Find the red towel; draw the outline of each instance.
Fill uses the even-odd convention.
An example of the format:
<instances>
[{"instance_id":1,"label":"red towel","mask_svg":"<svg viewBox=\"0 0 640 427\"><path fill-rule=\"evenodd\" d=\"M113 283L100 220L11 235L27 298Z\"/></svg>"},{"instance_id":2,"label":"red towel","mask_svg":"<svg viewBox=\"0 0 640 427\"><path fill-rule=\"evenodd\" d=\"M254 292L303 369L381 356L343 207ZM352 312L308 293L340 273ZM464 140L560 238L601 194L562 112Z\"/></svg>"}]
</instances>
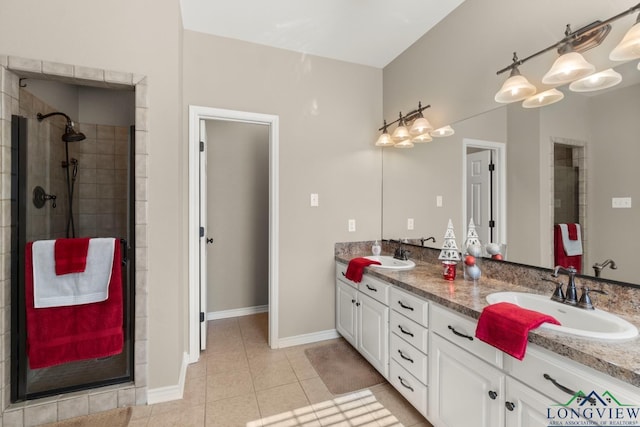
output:
<instances>
[{"instance_id":1,"label":"red towel","mask_svg":"<svg viewBox=\"0 0 640 427\"><path fill-rule=\"evenodd\" d=\"M566 254L562 240L562 235L561 230L559 224L554 224L554 266L561 266L566 268L571 266L575 268L578 274L582 273L581 272L582 262L582 255L568 256ZM569 234L571 237L571 229L569 226ZM574 228L574 230L577 235L577 228Z\"/></svg>"},{"instance_id":2,"label":"red towel","mask_svg":"<svg viewBox=\"0 0 640 427\"><path fill-rule=\"evenodd\" d=\"M568 236L570 240L574 241L578 240L578 234L577 227L575 223L568 223L567 226Z\"/></svg>"},{"instance_id":3,"label":"red towel","mask_svg":"<svg viewBox=\"0 0 640 427\"><path fill-rule=\"evenodd\" d=\"M380 265L381 263L377 261L371 260L363 257L351 259L348 265L345 277L350 280L359 283L362 279L364 268L370 265Z\"/></svg>"},{"instance_id":4,"label":"red towel","mask_svg":"<svg viewBox=\"0 0 640 427\"><path fill-rule=\"evenodd\" d=\"M553 317L545 314L530 310L525 309L513 304L505 302L501 302L485 307L480 316L477 326L475 335L479 339L491 345L520 360L524 359L527 343L528 333L531 329L535 329L545 322L559 325L560 323Z\"/></svg>"},{"instance_id":5,"label":"red towel","mask_svg":"<svg viewBox=\"0 0 640 427\"><path fill-rule=\"evenodd\" d=\"M79 360L105 357L121 353L123 346L123 303L120 246L116 240L111 279L109 286L109 298L104 302L80 305L34 309L33 281L32 243L28 243L25 250L25 282L27 346L27 353L31 370Z\"/></svg>"},{"instance_id":6,"label":"red towel","mask_svg":"<svg viewBox=\"0 0 640 427\"><path fill-rule=\"evenodd\" d=\"M80 273L85 271L89 242L90 238L65 238L65 239L56 239L54 246L55 268L56 275L62 275L72 273Z\"/></svg>"}]
</instances>

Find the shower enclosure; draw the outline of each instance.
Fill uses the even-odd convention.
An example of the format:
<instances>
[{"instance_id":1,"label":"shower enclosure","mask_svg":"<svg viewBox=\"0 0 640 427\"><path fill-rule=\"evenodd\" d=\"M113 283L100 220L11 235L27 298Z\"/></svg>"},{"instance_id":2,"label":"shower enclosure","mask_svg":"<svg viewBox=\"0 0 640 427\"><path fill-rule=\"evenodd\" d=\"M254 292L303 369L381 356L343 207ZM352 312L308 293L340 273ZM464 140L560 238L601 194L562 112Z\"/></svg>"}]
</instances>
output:
<instances>
[{"instance_id":1,"label":"shower enclosure","mask_svg":"<svg viewBox=\"0 0 640 427\"><path fill-rule=\"evenodd\" d=\"M119 126L88 123L74 123L68 115L48 105L25 89L20 89L20 115L12 116L12 202L11 206L12 296L12 309L11 401L16 402L133 380L133 281L134 261L130 247L134 247L133 155L135 142L133 126ZM57 239L66 237L114 237L121 248L124 345L120 354L102 358L81 360L35 369L30 368L27 352L25 293L25 248L28 242Z\"/></svg>"}]
</instances>

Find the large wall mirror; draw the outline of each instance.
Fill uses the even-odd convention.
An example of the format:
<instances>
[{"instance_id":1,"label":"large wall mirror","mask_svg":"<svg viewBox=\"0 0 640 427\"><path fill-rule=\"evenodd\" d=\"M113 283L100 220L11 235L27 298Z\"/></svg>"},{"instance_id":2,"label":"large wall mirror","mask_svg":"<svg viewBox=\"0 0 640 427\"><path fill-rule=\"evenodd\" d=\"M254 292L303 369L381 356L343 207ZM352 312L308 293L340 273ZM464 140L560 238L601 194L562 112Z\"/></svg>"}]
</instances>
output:
<instances>
[{"instance_id":1,"label":"large wall mirror","mask_svg":"<svg viewBox=\"0 0 640 427\"><path fill-rule=\"evenodd\" d=\"M440 249L448 219L453 219L458 245L465 241L469 215L478 215L479 230L483 230L489 219L494 219L493 235L481 232L482 243L490 241L507 244L506 259L513 262L549 268L553 267L553 225L560 222L577 222L581 224L583 241L582 274L594 276L593 264L612 259L618 269L605 268L600 273L602 278L640 284L635 269L640 252L640 238L638 231L640 200L640 74L638 61L616 67L623 77L622 83L610 89L585 93L571 92L567 87L559 88L566 95L562 101L542 108L526 109L519 103L509 104L453 124L456 134L407 149L383 148L383 167L382 238L387 239L407 239L411 242ZM484 213L471 209L471 159L478 157L493 159L498 170L489 184L494 193ZM613 199L631 200L631 207L612 207Z\"/></svg>"}]
</instances>

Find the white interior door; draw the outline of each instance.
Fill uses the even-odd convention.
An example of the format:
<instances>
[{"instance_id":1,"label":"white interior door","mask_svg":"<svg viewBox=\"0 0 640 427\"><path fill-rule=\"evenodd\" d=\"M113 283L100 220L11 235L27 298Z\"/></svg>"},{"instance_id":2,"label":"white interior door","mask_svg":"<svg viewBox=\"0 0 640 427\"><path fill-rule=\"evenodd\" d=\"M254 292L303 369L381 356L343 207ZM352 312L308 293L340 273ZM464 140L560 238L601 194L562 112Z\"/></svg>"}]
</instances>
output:
<instances>
[{"instance_id":1,"label":"white interior door","mask_svg":"<svg viewBox=\"0 0 640 427\"><path fill-rule=\"evenodd\" d=\"M207 158L206 151L207 147L206 126L205 120L199 120L199 131L201 146L199 158L200 197L200 211L199 215L200 227L200 241L199 245L200 251L200 260L199 264L200 268L199 296L200 318L200 350L205 350L207 342L207 322L206 318L207 308L207 230Z\"/></svg>"},{"instance_id":2,"label":"white interior door","mask_svg":"<svg viewBox=\"0 0 640 427\"><path fill-rule=\"evenodd\" d=\"M479 238L482 243L487 243L493 240L491 235L490 228L492 196L489 166L491 162L491 150L483 150L467 154L467 189L466 193L467 197L467 211L466 224L472 218L474 222Z\"/></svg>"}]
</instances>

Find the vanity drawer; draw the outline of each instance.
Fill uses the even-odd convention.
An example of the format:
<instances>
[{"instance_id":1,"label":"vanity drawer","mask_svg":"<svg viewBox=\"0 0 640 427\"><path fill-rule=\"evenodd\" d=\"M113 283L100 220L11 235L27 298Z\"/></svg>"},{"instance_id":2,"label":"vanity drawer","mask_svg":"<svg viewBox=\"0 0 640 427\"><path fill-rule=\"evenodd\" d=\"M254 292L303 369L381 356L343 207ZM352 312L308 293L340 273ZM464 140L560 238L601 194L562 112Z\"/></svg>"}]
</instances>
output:
<instances>
[{"instance_id":1,"label":"vanity drawer","mask_svg":"<svg viewBox=\"0 0 640 427\"><path fill-rule=\"evenodd\" d=\"M365 294L387 306L389 305L389 291L390 285L370 276L365 274L362 279L358 286L359 291Z\"/></svg>"},{"instance_id":2,"label":"vanity drawer","mask_svg":"<svg viewBox=\"0 0 640 427\"><path fill-rule=\"evenodd\" d=\"M345 275L347 270L347 265L339 262L336 262L336 279L349 284L352 286L357 288L357 284L347 279L346 279Z\"/></svg>"},{"instance_id":3,"label":"vanity drawer","mask_svg":"<svg viewBox=\"0 0 640 427\"><path fill-rule=\"evenodd\" d=\"M399 288L392 287L390 293L390 307L397 312L402 314L412 320L423 326L428 327L428 302L416 296L398 289Z\"/></svg>"},{"instance_id":4,"label":"vanity drawer","mask_svg":"<svg viewBox=\"0 0 640 427\"><path fill-rule=\"evenodd\" d=\"M539 348L529 343L525 358L521 361L505 354L505 368L510 375L557 402L563 404L569 401L574 394L568 391L576 392L581 391L588 395L594 390L600 397L607 391L612 395L622 404L632 403L635 407L640 401L640 390L630 385L616 380L590 368L560 356ZM560 387L567 388L563 391Z\"/></svg>"},{"instance_id":5,"label":"vanity drawer","mask_svg":"<svg viewBox=\"0 0 640 427\"><path fill-rule=\"evenodd\" d=\"M439 335L495 366L501 368L503 364L503 353L496 348L479 340L475 335L477 321L453 312L433 303L430 310L431 314L430 325L431 330Z\"/></svg>"},{"instance_id":6,"label":"vanity drawer","mask_svg":"<svg viewBox=\"0 0 640 427\"><path fill-rule=\"evenodd\" d=\"M390 330L395 334L403 339L415 347L422 352L426 354L428 353L428 330L424 327L398 313L394 310L391 310L390 315Z\"/></svg>"},{"instance_id":7,"label":"vanity drawer","mask_svg":"<svg viewBox=\"0 0 640 427\"><path fill-rule=\"evenodd\" d=\"M390 372L389 381L422 415L426 417L427 410L427 387L420 382L394 360L391 360L390 365Z\"/></svg>"},{"instance_id":8,"label":"vanity drawer","mask_svg":"<svg viewBox=\"0 0 640 427\"><path fill-rule=\"evenodd\" d=\"M392 333L390 343L390 354L393 359L426 386L427 383L427 356L394 334Z\"/></svg>"}]
</instances>

